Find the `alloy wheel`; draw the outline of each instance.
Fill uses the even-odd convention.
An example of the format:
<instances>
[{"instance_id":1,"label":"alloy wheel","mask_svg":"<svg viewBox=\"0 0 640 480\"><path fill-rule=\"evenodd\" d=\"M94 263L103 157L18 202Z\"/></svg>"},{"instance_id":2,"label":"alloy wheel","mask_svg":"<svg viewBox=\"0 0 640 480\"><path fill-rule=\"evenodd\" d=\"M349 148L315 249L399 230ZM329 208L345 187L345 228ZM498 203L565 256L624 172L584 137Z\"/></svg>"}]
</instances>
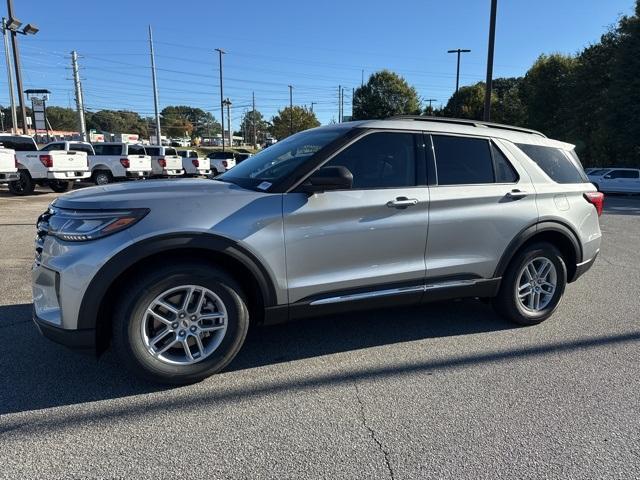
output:
<instances>
[{"instance_id":1,"label":"alloy wheel","mask_svg":"<svg viewBox=\"0 0 640 480\"><path fill-rule=\"evenodd\" d=\"M549 305L553 298L557 285L557 273L555 265L547 257L536 257L525 264L520 271L517 278L516 287L516 297L521 307L527 311L535 313L542 311Z\"/></svg>"}]
</instances>

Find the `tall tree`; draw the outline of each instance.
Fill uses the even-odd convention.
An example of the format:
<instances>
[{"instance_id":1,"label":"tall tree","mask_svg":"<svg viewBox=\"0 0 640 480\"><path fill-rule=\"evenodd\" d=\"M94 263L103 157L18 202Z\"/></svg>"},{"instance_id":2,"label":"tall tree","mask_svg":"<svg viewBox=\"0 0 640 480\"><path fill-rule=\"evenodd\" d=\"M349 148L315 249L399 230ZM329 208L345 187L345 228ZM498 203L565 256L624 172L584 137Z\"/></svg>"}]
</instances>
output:
<instances>
[{"instance_id":1,"label":"tall tree","mask_svg":"<svg viewBox=\"0 0 640 480\"><path fill-rule=\"evenodd\" d=\"M293 108L287 107L279 111L272 119L271 133L276 139L281 140L291 134L311 128L319 126L320 123L314 113L308 109L298 106L293 106ZM291 115L293 118L293 131L290 130Z\"/></svg>"},{"instance_id":2,"label":"tall tree","mask_svg":"<svg viewBox=\"0 0 640 480\"><path fill-rule=\"evenodd\" d=\"M264 142L265 136L269 129L270 125L263 117L263 116L257 109L255 112L251 111L246 112L243 117L241 123L241 130L245 138L245 142L249 143L253 142L254 124L258 143L260 144Z\"/></svg>"},{"instance_id":3,"label":"tall tree","mask_svg":"<svg viewBox=\"0 0 640 480\"><path fill-rule=\"evenodd\" d=\"M450 117L474 119L478 120L482 119L484 104L484 83L480 82L474 85L460 87L458 91L453 94L444 108L444 115Z\"/></svg>"},{"instance_id":4,"label":"tall tree","mask_svg":"<svg viewBox=\"0 0 640 480\"><path fill-rule=\"evenodd\" d=\"M220 124L211 113L205 111L199 108L182 105L176 106L167 106L161 111L161 115L164 125L165 121L170 129L174 126L179 129L182 126L186 126L187 122L193 127L187 131L195 136L210 136L221 132ZM184 131L181 133L171 133L172 136L180 136L184 135Z\"/></svg>"},{"instance_id":5,"label":"tall tree","mask_svg":"<svg viewBox=\"0 0 640 480\"><path fill-rule=\"evenodd\" d=\"M400 76L388 70L382 70L371 75L366 84L355 90L353 101L353 120L365 119L386 118L396 115L420 115L420 104L416 90L411 86Z\"/></svg>"},{"instance_id":6,"label":"tall tree","mask_svg":"<svg viewBox=\"0 0 640 480\"><path fill-rule=\"evenodd\" d=\"M100 110L87 116L87 128L105 132L116 133L131 133L140 135L142 137L148 137L148 122L141 118L139 114L135 112L127 111Z\"/></svg>"},{"instance_id":7,"label":"tall tree","mask_svg":"<svg viewBox=\"0 0 640 480\"><path fill-rule=\"evenodd\" d=\"M53 106L47 106L47 118L53 130L73 131L77 131L78 127L77 122L77 115L75 110L68 108Z\"/></svg>"}]
</instances>

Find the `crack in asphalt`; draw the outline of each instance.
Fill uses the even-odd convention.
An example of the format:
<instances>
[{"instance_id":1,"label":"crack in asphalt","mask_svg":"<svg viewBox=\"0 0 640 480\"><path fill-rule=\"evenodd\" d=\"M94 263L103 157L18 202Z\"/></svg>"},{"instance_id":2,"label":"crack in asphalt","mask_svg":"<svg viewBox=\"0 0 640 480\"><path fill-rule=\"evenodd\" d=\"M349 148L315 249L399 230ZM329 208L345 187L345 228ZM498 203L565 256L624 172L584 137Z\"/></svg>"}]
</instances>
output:
<instances>
[{"instance_id":1,"label":"crack in asphalt","mask_svg":"<svg viewBox=\"0 0 640 480\"><path fill-rule=\"evenodd\" d=\"M358 385L354 384L355 388L356 398L358 402L360 410L360 415L363 426L367 429L371 438L376 444L384 457L386 466L390 476L391 480L395 480L394 472L389 459L389 455L387 451L383 445L377 437L374 430L371 428L367 422L365 413L364 404L360 396Z\"/></svg>"}]
</instances>

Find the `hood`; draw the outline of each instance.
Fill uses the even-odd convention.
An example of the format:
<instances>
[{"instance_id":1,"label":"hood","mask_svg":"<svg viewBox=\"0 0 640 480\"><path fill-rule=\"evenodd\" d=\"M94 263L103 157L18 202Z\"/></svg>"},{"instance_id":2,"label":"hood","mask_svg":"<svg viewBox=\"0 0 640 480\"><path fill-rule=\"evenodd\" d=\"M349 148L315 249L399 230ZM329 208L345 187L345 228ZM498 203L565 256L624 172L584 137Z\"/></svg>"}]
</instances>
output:
<instances>
[{"instance_id":1,"label":"hood","mask_svg":"<svg viewBox=\"0 0 640 480\"><path fill-rule=\"evenodd\" d=\"M241 188L232 184L213 180L199 179L177 179L175 180L150 180L125 182L86 188L68 193L57 198L54 203L58 208L81 209L96 209L157 208L162 207L164 203L178 206L186 203L190 207L209 206L218 199L227 203L230 195L241 197L254 197L259 193Z\"/></svg>"}]
</instances>

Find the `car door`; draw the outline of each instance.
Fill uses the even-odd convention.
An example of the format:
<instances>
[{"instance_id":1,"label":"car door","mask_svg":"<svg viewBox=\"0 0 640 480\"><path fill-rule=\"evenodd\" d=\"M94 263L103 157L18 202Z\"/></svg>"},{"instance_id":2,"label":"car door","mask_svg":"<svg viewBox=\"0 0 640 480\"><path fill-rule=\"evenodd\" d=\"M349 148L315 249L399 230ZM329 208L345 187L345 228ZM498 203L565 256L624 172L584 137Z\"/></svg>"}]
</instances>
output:
<instances>
[{"instance_id":1,"label":"car door","mask_svg":"<svg viewBox=\"0 0 640 480\"><path fill-rule=\"evenodd\" d=\"M433 133L427 140L431 143L436 181L430 188L430 207L429 230L426 253L426 272L428 285L454 281L468 281L475 278L492 278L501 256L509 244L520 231L537 221L538 216L533 185L525 169L515 160L502 143L487 138Z\"/></svg>"},{"instance_id":2,"label":"car door","mask_svg":"<svg viewBox=\"0 0 640 480\"><path fill-rule=\"evenodd\" d=\"M287 278L290 303L309 301L323 297L322 302L341 302L352 299L347 295L355 290L365 297L404 297L402 301L419 300L422 294L425 273L424 252L427 238L429 194L426 179L422 136L412 132L373 131L359 137L328 160L323 166L344 166L353 173L353 187L348 190L323 192L310 195L303 193L289 193L284 195L284 226L287 268Z\"/></svg>"}]
</instances>

